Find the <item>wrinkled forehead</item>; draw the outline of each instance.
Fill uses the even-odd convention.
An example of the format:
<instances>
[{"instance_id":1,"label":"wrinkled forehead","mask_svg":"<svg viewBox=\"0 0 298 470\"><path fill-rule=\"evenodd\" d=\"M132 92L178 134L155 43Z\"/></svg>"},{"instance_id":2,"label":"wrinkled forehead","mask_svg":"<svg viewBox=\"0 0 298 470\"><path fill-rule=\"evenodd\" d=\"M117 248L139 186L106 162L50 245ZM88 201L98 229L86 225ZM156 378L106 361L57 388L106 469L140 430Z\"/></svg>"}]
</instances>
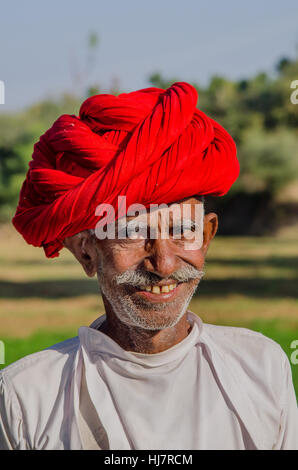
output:
<instances>
[{"instance_id":1,"label":"wrinkled forehead","mask_svg":"<svg viewBox=\"0 0 298 470\"><path fill-rule=\"evenodd\" d=\"M176 202L168 204L151 204L149 208L144 208L143 206L136 204L130 206L125 216L120 218L118 222L121 225L126 223L132 220L137 223L143 223L148 225L157 224L161 222L172 224L184 220L191 220L196 223L201 225L203 220L204 212L204 204L197 200L188 200L184 202Z\"/></svg>"}]
</instances>

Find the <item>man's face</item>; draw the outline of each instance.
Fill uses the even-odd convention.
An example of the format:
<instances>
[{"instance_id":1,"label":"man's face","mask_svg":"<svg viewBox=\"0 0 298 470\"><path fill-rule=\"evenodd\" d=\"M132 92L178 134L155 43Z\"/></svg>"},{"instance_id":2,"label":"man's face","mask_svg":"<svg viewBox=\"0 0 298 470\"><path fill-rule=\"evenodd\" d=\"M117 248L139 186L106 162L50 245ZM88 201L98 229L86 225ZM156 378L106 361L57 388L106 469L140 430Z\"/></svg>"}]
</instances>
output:
<instances>
[{"instance_id":1,"label":"man's face","mask_svg":"<svg viewBox=\"0 0 298 470\"><path fill-rule=\"evenodd\" d=\"M96 240L100 261L97 272L100 286L106 306L113 311L120 321L128 325L149 330L158 330L174 326L184 314L203 274L202 270L204 265L203 234L203 204L194 197L174 205L178 210L174 210L172 205L165 209L158 209L154 214L147 212L135 217L127 217L124 224L120 224L115 239ZM135 228L129 233L131 226Z\"/></svg>"}]
</instances>

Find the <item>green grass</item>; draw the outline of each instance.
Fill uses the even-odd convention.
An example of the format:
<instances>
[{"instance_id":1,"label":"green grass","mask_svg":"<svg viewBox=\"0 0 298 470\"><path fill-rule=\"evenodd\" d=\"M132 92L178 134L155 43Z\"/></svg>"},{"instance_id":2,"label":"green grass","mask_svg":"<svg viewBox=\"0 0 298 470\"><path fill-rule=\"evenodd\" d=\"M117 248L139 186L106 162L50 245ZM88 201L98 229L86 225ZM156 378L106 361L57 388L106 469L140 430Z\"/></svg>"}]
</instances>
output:
<instances>
[{"instance_id":1,"label":"green grass","mask_svg":"<svg viewBox=\"0 0 298 470\"><path fill-rule=\"evenodd\" d=\"M57 343L69 338L76 336L76 331L58 332L39 331L34 334L28 337L22 338L14 338L10 337L6 338L1 338L5 346L5 364L0 364L0 369L5 367L14 362L28 355L42 350Z\"/></svg>"}]
</instances>

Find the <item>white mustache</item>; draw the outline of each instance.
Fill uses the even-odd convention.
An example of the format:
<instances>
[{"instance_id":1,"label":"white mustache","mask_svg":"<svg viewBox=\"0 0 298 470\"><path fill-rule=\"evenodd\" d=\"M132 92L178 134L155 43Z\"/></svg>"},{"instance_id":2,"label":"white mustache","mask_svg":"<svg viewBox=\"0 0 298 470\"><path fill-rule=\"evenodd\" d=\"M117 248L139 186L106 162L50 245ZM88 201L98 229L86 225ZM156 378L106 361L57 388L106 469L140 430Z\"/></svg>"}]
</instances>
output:
<instances>
[{"instance_id":1,"label":"white mustache","mask_svg":"<svg viewBox=\"0 0 298 470\"><path fill-rule=\"evenodd\" d=\"M128 270L123 273L114 277L114 281L117 285L126 284L130 285L134 287L138 287L157 284L162 280L167 280L166 278L162 278L155 274L148 271L142 271L138 270L134 271ZM201 279L205 274L205 272L198 270L192 266L188 266L173 273L170 278L171 280L175 280L178 282L187 282L193 279Z\"/></svg>"}]
</instances>

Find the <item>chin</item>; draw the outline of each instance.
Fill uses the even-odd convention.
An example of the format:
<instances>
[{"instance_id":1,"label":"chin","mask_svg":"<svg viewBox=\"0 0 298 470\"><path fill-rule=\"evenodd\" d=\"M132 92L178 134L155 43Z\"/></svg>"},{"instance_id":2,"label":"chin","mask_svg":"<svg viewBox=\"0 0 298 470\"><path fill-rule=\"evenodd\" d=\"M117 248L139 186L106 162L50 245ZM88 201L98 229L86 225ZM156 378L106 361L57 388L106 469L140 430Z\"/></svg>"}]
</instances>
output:
<instances>
[{"instance_id":1,"label":"chin","mask_svg":"<svg viewBox=\"0 0 298 470\"><path fill-rule=\"evenodd\" d=\"M187 309L189 303L189 299L178 302L177 301L169 303L170 302L153 303L144 301L136 303L134 303L130 297L125 299L123 303L113 306L113 310L120 321L131 327L142 328L140 329L155 331L174 327L184 315Z\"/></svg>"},{"instance_id":2,"label":"chin","mask_svg":"<svg viewBox=\"0 0 298 470\"><path fill-rule=\"evenodd\" d=\"M130 326L132 326L148 330L154 331L161 330L173 327L177 324L182 316L183 316L184 312L182 312L174 317L173 314L167 315L161 315L154 313L149 317L142 315L131 315L130 322Z\"/></svg>"},{"instance_id":3,"label":"chin","mask_svg":"<svg viewBox=\"0 0 298 470\"><path fill-rule=\"evenodd\" d=\"M124 287L118 289L103 285L102 290L110 304L114 313L120 322L132 328L137 328L154 331L161 330L174 327L179 322L186 312L191 299L198 284L191 283L190 285L182 287L183 291L172 300L170 301L153 302L139 295L134 288L128 288Z\"/></svg>"}]
</instances>

